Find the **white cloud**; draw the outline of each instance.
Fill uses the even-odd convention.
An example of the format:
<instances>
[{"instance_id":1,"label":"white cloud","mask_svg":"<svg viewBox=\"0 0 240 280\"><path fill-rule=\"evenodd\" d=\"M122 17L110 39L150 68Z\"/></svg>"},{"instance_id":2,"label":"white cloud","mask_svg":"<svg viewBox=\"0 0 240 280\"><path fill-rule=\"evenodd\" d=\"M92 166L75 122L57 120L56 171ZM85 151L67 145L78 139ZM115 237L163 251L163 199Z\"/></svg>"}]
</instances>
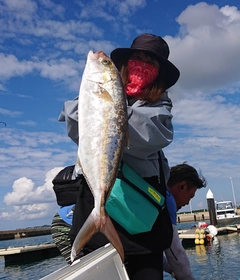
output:
<instances>
[{"instance_id":1,"label":"white cloud","mask_svg":"<svg viewBox=\"0 0 240 280\"><path fill-rule=\"evenodd\" d=\"M21 76L26 74L30 72L34 69L34 64L32 61L28 61L22 60L24 61L19 61L17 57L13 55L5 55L0 53L0 65L1 63L2 67L0 67L0 79L5 79L10 78L16 76Z\"/></svg>"},{"instance_id":2,"label":"white cloud","mask_svg":"<svg viewBox=\"0 0 240 280\"><path fill-rule=\"evenodd\" d=\"M7 211L3 210L0 215L0 219L5 222L8 221L12 221L12 223L20 220L24 222L32 220L35 221L42 218L49 219L49 216L53 217L55 215L56 209L51 203L38 203L40 204L36 204L17 206L13 206L11 210L12 211Z\"/></svg>"},{"instance_id":3,"label":"white cloud","mask_svg":"<svg viewBox=\"0 0 240 280\"><path fill-rule=\"evenodd\" d=\"M48 62L42 62L36 63L36 67L40 72L41 76L49 78L54 80L57 79L63 79L67 77L78 77L78 74L80 70L80 67L83 67L83 64L73 60L74 59L61 59L59 60L52 60Z\"/></svg>"},{"instance_id":4,"label":"white cloud","mask_svg":"<svg viewBox=\"0 0 240 280\"><path fill-rule=\"evenodd\" d=\"M15 181L12 188L13 188L13 191L4 196L4 203L8 204L7 205L11 204L15 204L17 205L22 204L26 204L28 196L30 195L34 187L34 183L29 179L27 179L26 176Z\"/></svg>"},{"instance_id":5,"label":"white cloud","mask_svg":"<svg viewBox=\"0 0 240 280\"><path fill-rule=\"evenodd\" d=\"M7 91L5 86L4 85L0 83L0 87L1 95L4 91L5 94L6 92Z\"/></svg>"},{"instance_id":6,"label":"white cloud","mask_svg":"<svg viewBox=\"0 0 240 280\"><path fill-rule=\"evenodd\" d=\"M94 51L104 50L105 53L109 55L110 55L111 51L115 48L117 47L112 43L108 41L104 40L98 41L94 40L90 40L88 44L89 46L88 50L91 49Z\"/></svg>"},{"instance_id":7,"label":"white cloud","mask_svg":"<svg viewBox=\"0 0 240 280\"><path fill-rule=\"evenodd\" d=\"M25 223L37 225L39 222L37 221L45 221L45 223L50 224L52 218L55 214L59 206L57 204L55 195L52 186L52 181L55 176L63 167L56 167L49 171L45 175L45 182L43 185L36 187L35 186L34 182L30 179L23 177L15 181L12 187L12 191L6 194L3 201L6 206L5 207L2 203L1 208L0 219L2 225L6 223L8 225L6 229L9 229L8 221L11 221L12 225L21 220L23 224Z\"/></svg>"},{"instance_id":8,"label":"white cloud","mask_svg":"<svg viewBox=\"0 0 240 280\"><path fill-rule=\"evenodd\" d=\"M31 18L32 14L34 14L37 9L37 6L35 2L31 0L20 0L22 1L14 0L3 0L4 6L2 6L3 12L6 13L14 14L16 18L20 18L25 20Z\"/></svg>"},{"instance_id":9,"label":"white cloud","mask_svg":"<svg viewBox=\"0 0 240 280\"><path fill-rule=\"evenodd\" d=\"M122 22L127 23L129 20L129 16L130 16L139 9L143 9L147 4L146 0L127 0L123 1L113 0L94 0L86 2L88 3L79 1L78 4L81 8L80 17L84 19L99 18L116 25L115 28L122 28ZM94 11L98 11L97 13Z\"/></svg>"},{"instance_id":10,"label":"white cloud","mask_svg":"<svg viewBox=\"0 0 240 280\"><path fill-rule=\"evenodd\" d=\"M54 202L55 200L55 195L52 188L52 181L53 179L56 175L63 167L56 167L46 173L46 176L44 185L36 188L34 187L34 183L32 180L25 177L20 178L14 182L13 186L12 187L12 192L7 194L4 198L4 202L8 205L24 205L29 204L31 205L36 203L49 202Z\"/></svg>"},{"instance_id":11,"label":"white cloud","mask_svg":"<svg viewBox=\"0 0 240 280\"><path fill-rule=\"evenodd\" d=\"M221 148L220 155L224 150L228 155L232 155L233 149L240 151L236 139L239 139L240 135L239 131L235 126L240 122L239 103L238 94L240 86L239 80L240 76L240 58L239 54L240 42L240 37L235 35L237 34L236 28L240 28L240 12L234 7L227 6L220 8L215 5L209 5L202 2L195 5L188 6L180 15L177 20L181 26L181 33L176 38L168 36L165 38L169 43L172 54L170 59L179 67L181 74L179 81L170 94L173 100L173 121L175 128L175 144L184 144L179 142L181 138L182 142L195 137L205 137L204 142L211 146L211 138L216 137L221 143ZM209 153L207 148L201 145L202 151L204 155ZM196 139L196 155L198 150L199 143ZM191 150L194 150L194 140L191 146ZM188 154L188 147L186 146L185 154Z\"/></svg>"},{"instance_id":12,"label":"white cloud","mask_svg":"<svg viewBox=\"0 0 240 280\"><path fill-rule=\"evenodd\" d=\"M236 129L235 131L236 124L240 122L240 112L238 104L233 104L229 101L223 100L218 101L217 97L209 99L204 96L204 91L201 96L191 96L187 99L180 100L176 100L176 105L173 110L174 118L174 123L179 124L185 124L192 128L192 131L198 135L202 135L204 134L210 136L223 137L227 137L230 135L235 138L240 136L240 134ZM224 134L222 129L224 126ZM206 92L205 96L207 96Z\"/></svg>"},{"instance_id":13,"label":"white cloud","mask_svg":"<svg viewBox=\"0 0 240 280\"><path fill-rule=\"evenodd\" d=\"M31 120L27 120L23 121L18 121L17 124L25 126L36 126L37 124L37 123Z\"/></svg>"},{"instance_id":14,"label":"white cloud","mask_svg":"<svg viewBox=\"0 0 240 280\"><path fill-rule=\"evenodd\" d=\"M77 149L76 145L64 134L60 134L49 132L27 132L23 130L0 127L0 137L1 141L0 154L1 154L0 161L1 178L0 187L11 186L16 179L29 176L34 184L40 184L47 171L52 169L55 166L70 164L74 164L76 159Z\"/></svg>"},{"instance_id":15,"label":"white cloud","mask_svg":"<svg viewBox=\"0 0 240 280\"><path fill-rule=\"evenodd\" d=\"M3 115L13 117L17 117L21 115L23 113L18 111L13 111L2 108L0 108L0 115Z\"/></svg>"},{"instance_id":16,"label":"white cloud","mask_svg":"<svg viewBox=\"0 0 240 280\"><path fill-rule=\"evenodd\" d=\"M33 44L35 39L39 37L44 38L44 37L48 38L48 43L54 42L55 39L61 39L64 41L70 40L77 41L82 34L86 36L90 34L95 37L101 37L103 34L103 30L92 22L76 20L63 21L59 21L46 18L41 18L43 17L36 14L30 18L27 24L24 20L20 19L17 20L17 25L16 22L15 15L11 15L8 20L0 19L0 31L4 31L1 40L7 39L10 36L18 42L22 42L26 45L29 44ZM22 36L30 35L35 36L30 39L25 39L21 37L15 36L15 34L22 34Z\"/></svg>"},{"instance_id":17,"label":"white cloud","mask_svg":"<svg viewBox=\"0 0 240 280\"><path fill-rule=\"evenodd\" d=\"M119 3L119 7L118 11L120 15L120 16L125 15L129 15L134 12L137 10L135 9L144 8L146 5L146 0L126 0L124 1L120 1Z\"/></svg>"},{"instance_id":18,"label":"white cloud","mask_svg":"<svg viewBox=\"0 0 240 280\"><path fill-rule=\"evenodd\" d=\"M165 36L166 39L169 44L172 53L171 58L174 63L179 67L181 74L178 84L182 90L189 91L195 90L202 91L204 90L210 92L221 89L234 85L240 88L240 58L239 54L240 40L240 36L236 36L240 27L240 11L233 7L226 6L221 8L215 5L209 5L206 3L202 2L195 5L190 6L180 14L177 20L181 27L179 36L175 37Z\"/></svg>"},{"instance_id":19,"label":"white cloud","mask_svg":"<svg viewBox=\"0 0 240 280\"><path fill-rule=\"evenodd\" d=\"M43 7L47 9L50 12L61 17L63 17L64 11L65 13L65 8L62 6L53 2L54 1L48 0L39 0L39 1Z\"/></svg>"},{"instance_id":20,"label":"white cloud","mask_svg":"<svg viewBox=\"0 0 240 280\"><path fill-rule=\"evenodd\" d=\"M91 21L86 21L80 16L76 19L64 20L65 8L49 0L42 0L38 2L38 6L34 1L27 0L21 1L12 0L10 1L2 1L2 9L6 12L0 22L0 40L2 41L11 39L18 44L26 47L26 51L20 55L16 52L14 48L7 49L3 49L4 53L0 53L0 64L5 66L0 69L0 81L6 81L14 77L23 76L29 74L35 74L37 70L45 78L62 81L72 90L76 90L79 84L79 77L84 64L84 60L73 59L73 55L86 55L90 49L99 50L103 50L109 54L116 45L109 41L105 40L100 40L104 35L103 29L92 21L92 18L102 16L105 21L113 21L113 27L121 31L125 28L120 22L124 15L128 15L138 9L143 8L146 4L146 0L127 0L122 2L116 1L89 1L88 4L79 2L79 5L85 13L89 13ZM61 17L61 21L53 19L53 12ZM18 16L18 13L24 10L24 16ZM112 8L117 12L112 15ZM46 11L54 11L49 13ZM121 5L124 5L124 10ZM78 83L75 82L78 78ZM19 58L24 57L25 59Z\"/></svg>"},{"instance_id":21,"label":"white cloud","mask_svg":"<svg viewBox=\"0 0 240 280\"><path fill-rule=\"evenodd\" d=\"M240 14L238 9L236 8L238 7L232 6L227 5L225 6L220 9L222 13L228 17L228 22L232 22L239 21L240 19Z\"/></svg>"},{"instance_id":22,"label":"white cloud","mask_svg":"<svg viewBox=\"0 0 240 280\"><path fill-rule=\"evenodd\" d=\"M43 22L39 19L36 23L36 24L31 31L32 35L43 37L48 36L52 38L60 38L64 40L74 40L78 41L78 36L92 34L90 35L94 36L98 37L102 35L102 30L96 26L96 25L91 22L85 22L72 20L70 21L63 22L51 20L46 20Z\"/></svg>"},{"instance_id":23,"label":"white cloud","mask_svg":"<svg viewBox=\"0 0 240 280\"><path fill-rule=\"evenodd\" d=\"M233 176L235 180L239 180L240 169L239 164L240 146L239 142L240 134L238 127L240 120L239 106L240 74L240 58L239 54L240 44L240 37L236 36L240 27L240 12L236 7L211 5L202 2L195 5L190 5L178 16L177 21L180 25L179 33L175 37L169 36L164 37L169 44L171 52L170 59L180 70L181 74L179 81L170 91L170 96L173 101L173 123L175 131L173 143L164 150L171 166L185 160L190 164L201 169L208 182L208 188L210 187L218 200L223 199L232 199L229 176ZM194 205L206 205L205 197L207 190L203 190L194 197ZM237 189L237 198L240 194Z\"/></svg>"},{"instance_id":24,"label":"white cloud","mask_svg":"<svg viewBox=\"0 0 240 280\"><path fill-rule=\"evenodd\" d=\"M72 79L77 80L78 85L80 78L80 73L85 65L85 61L77 61L70 59L61 58L57 60L50 59L49 61L39 61L37 58L32 61L25 61L27 60L19 61L15 56L11 55L6 56L0 53L0 64L4 66L0 70L0 79L5 81L10 79L16 76L21 76L29 74L35 72L39 72L42 77L47 78L53 80L60 80L65 82L71 88L72 83ZM74 90L77 87L74 85Z\"/></svg>"}]
</instances>

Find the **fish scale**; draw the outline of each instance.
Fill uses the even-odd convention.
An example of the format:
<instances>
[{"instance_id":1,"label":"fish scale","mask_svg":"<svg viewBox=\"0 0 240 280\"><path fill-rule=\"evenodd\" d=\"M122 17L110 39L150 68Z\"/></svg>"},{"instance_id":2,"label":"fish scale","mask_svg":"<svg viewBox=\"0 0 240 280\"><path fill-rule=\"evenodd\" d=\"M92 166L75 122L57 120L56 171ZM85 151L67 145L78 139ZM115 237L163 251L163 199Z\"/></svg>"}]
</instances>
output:
<instances>
[{"instance_id":1,"label":"fish scale","mask_svg":"<svg viewBox=\"0 0 240 280\"><path fill-rule=\"evenodd\" d=\"M83 74L79 94L79 105L78 112L79 134L78 160L85 178L90 188L94 198L94 208L77 235L74 241L71 254L72 261L93 235L99 231L103 233L117 250L123 261L124 257L123 248L117 232L105 210L105 203L110 193L117 176L118 169L122 156L123 150L126 144L127 118L127 113L126 100L122 84L121 78L117 69L109 57L101 51L95 53L91 50L88 54L85 68Z\"/></svg>"}]
</instances>

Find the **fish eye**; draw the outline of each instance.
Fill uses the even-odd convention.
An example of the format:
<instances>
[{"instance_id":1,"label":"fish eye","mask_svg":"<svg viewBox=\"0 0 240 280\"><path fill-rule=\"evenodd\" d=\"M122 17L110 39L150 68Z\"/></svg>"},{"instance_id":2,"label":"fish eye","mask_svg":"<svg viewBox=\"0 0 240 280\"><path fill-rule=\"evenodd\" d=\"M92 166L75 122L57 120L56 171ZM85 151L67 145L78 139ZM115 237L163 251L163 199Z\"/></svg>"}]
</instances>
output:
<instances>
[{"instance_id":1,"label":"fish eye","mask_svg":"<svg viewBox=\"0 0 240 280\"><path fill-rule=\"evenodd\" d=\"M102 64L106 66L111 64L111 61L108 59L103 59L102 62Z\"/></svg>"}]
</instances>

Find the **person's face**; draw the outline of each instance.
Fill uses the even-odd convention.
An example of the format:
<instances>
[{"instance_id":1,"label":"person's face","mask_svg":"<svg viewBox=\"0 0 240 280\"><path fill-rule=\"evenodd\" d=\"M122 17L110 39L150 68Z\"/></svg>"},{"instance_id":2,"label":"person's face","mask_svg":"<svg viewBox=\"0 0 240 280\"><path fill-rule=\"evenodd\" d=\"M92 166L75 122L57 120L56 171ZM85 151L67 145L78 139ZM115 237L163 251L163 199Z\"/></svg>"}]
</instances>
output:
<instances>
[{"instance_id":1,"label":"person's face","mask_svg":"<svg viewBox=\"0 0 240 280\"><path fill-rule=\"evenodd\" d=\"M159 62L155 59L147 54L146 52L142 51L138 51L134 53L133 54L129 59L136 60L141 60L139 61L145 62L156 67L159 71L160 66Z\"/></svg>"},{"instance_id":2,"label":"person's face","mask_svg":"<svg viewBox=\"0 0 240 280\"><path fill-rule=\"evenodd\" d=\"M177 206L177 208L178 210L184 206L189 204L189 202L195 195L195 193L197 189L197 187L193 186L190 188L187 187L187 183L184 181L180 183L178 187L178 191L176 192L174 196Z\"/></svg>"}]
</instances>

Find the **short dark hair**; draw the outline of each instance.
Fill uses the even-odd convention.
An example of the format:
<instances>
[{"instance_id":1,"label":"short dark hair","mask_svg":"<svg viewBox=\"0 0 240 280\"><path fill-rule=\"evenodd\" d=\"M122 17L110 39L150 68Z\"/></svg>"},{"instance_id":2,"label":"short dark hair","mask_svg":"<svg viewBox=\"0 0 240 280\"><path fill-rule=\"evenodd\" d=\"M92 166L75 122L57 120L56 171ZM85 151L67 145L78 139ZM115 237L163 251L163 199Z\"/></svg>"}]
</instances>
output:
<instances>
[{"instance_id":1,"label":"short dark hair","mask_svg":"<svg viewBox=\"0 0 240 280\"><path fill-rule=\"evenodd\" d=\"M199 174L195 168L189 165L184 162L183 164L179 164L172 167L171 166L170 172L170 176L168 182L168 186L170 187L182 181L186 181L187 182L187 186L190 188L195 186L198 190L199 189L203 187L206 187L207 183L207 182L204 176L203 176L200 171Z\"/></svg>"}]
</instances>

